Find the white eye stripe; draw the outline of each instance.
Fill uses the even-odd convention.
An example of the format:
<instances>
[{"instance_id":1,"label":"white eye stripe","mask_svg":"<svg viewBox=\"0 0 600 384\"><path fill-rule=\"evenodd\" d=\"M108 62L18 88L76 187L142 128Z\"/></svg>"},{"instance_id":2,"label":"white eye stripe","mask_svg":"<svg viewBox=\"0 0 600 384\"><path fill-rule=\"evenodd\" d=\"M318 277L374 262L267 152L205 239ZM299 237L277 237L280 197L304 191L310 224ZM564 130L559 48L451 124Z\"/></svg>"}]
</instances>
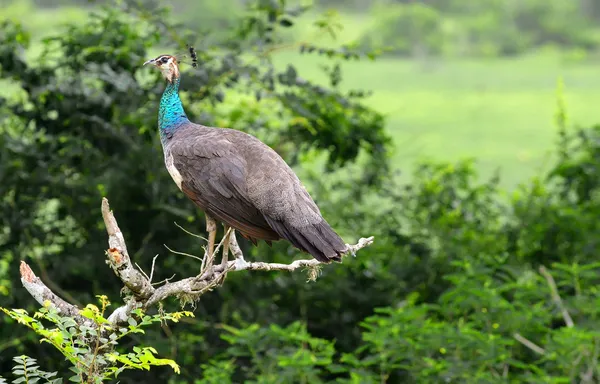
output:
<instances>
[{"instance_id":1,"label":"white eye stripe","mask_svg":"<svg viewBox=\"0 0 600 384\"><path fill-rule=\"evenodd\" d=\"M157 61L155 62L159 62L161 64L165 64L172 63L173 59L171 56L161 56L155 60Z\"/></svg>"}]
</instances>

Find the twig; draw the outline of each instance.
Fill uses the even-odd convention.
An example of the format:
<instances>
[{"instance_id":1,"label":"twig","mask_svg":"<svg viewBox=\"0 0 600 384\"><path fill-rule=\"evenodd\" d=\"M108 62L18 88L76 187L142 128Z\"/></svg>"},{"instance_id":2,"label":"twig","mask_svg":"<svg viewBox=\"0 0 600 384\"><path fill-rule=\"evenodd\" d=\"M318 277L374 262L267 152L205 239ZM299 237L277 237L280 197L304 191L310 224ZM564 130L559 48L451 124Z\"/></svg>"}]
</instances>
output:
<instances>
[{"instance_id":1,"label":"twig","mask_svg":"<svg viewBox=\"0 0 600 384\"><path fill-rule=\"evenodd\" d=\"M146 274L136 261L135 265L138 269L144 276L147 279L151 281L151 278Z\"/></svg>"},{"instance_id":2,"label":"twig","mask_svg":"<svg viewBox=\"0 0 600 384\"><path fill-rule=\"evenodd\" d=\"M188 234L194 237L196 237L206 241L208 241L208 239L200 235L194 233L184 228L176 222L174 222L175 225L183 231Z\"/></svg>"},{"instance_id":3,"label":"twig","mask_svg":"<svg viewBox=\"0 0 600 384\"><path fill-rule=\"evenodd\" d=\"M513 337L522 344L534 352L538 354L543 355L545 354L545 350L531 341L527 339L518 333L514 333Z\"/></svg>"},{"instance_id":4,"label":"twig","mask_svg":"<svg viewBox=\"0 0 600 384\"><path fill-rule=\"evenodd\" d=\"M600 355L600 347L599 340L595 337L594 344L594 351L589 361L588 368L586 372L580 375L582 384L593 383L594 374L598 365L598 359Z\"/></svg>"},{"instance_id":5,"label":"twig","mask_svg":"<svg viewBox=\"0 0 600 384\"><path fill-rule=\"evenodd\" d=\"M171 277L163 279L164 280L154 283L151 284L153 285L159 285L164 283L168 283L171 280L177 275L175 274L174 273Z\"/></svg>"},{"instance_id":6,"label":"twig","mask_svg":"<svg viewBox=\"0 0 600 384\"><path fill-rule=\"evenodd\" d=\"M564 320L566 325L570 328L574 326L574 323L571 317L563 303L558 291L556 284L551 274L547 270L544 266L540 266L539 269L540 272L545 278L551 291L551 295L554 302L560 311Z\"/></svg>"},{"instance_id":7,"label":"twig","mask_svg":"<svg viewBox=\"0 0 600 384\"><path fill-rule=\"evenodd\" d=\"M157 257L158 259L158 255L159 254L155 255L152 261L151 272L150 271L150 275L149 279L151 283L152 282L155 268L155 264Z\"/></svg>"},{"instance_id":8,"label":"twig","mask_svg":"<svg viewBox=\"0 0 600 384\"><path fill-rule=\"evenodd\" d=\"M176 251L172 249L165 244L163 244L164 247L172 253L184 256L196 259L200 261L204 260L203 259L203 258L190 254L182 252Z\"/></svg>"}]
</instances>

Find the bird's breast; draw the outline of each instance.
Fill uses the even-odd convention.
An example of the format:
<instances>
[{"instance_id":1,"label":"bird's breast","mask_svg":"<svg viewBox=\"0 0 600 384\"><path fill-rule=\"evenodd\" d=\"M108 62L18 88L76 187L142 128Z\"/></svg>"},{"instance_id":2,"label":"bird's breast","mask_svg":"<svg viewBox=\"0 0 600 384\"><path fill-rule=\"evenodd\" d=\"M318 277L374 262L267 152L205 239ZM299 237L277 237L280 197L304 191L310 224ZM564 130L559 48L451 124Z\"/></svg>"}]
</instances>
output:
<instances>
[{"instance_id":1,"label":"bird's breast","mask_svg":"<svg viewBox=\"0 0 600 384\"><path fill-rule=\"evenodd\" d=\"M165 164L168 171L175 183L181 191L182 187L182 177L180 173L174 165L173 158L172 154L169 152L165 152Z\"/></svg>"}]
</instances>

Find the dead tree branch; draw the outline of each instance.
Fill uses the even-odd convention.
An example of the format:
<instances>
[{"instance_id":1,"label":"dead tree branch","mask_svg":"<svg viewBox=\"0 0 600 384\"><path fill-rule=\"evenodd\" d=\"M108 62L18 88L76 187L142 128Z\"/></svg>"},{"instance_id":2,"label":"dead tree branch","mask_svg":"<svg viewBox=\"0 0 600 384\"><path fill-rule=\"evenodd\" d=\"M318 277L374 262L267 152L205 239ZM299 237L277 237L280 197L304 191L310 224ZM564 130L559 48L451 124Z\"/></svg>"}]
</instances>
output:
<instances>
[{"instance_id":1,"label":"dead tree branch","mask_svg":"<svg viewBox=\"0 0 600 384\"><path fill-rule=\"evenodd\" d=\"M148 299L154 293L154 289L147 278L139 271L131 261L128 252L123 235L112 212L110 210L108 201L105 197L102 201L102 215L108 235L109 248L107 251L107 262L112 269L134 296L140 299Z\"/></svg>"},{"instance_id":2,"label":"dead tree branch","mask_svg":"<svg viewBox=\"0 0 600 384\"><path fill-rule=\"evenodd\" d=\"M245 270L254 271L292 271L304 267L309 269L309 280L315 280L322 263L315 259L305 260L297 260L289 264L258 262L250 262L246 261L236 239L234 230L230 233L228 247L236 259L205 268L197 276L185 278L174 282L167 281L160 287L154 287L150 278L138 269L135 264L130 258L124 237L108 204L108 200L104 198L102 202L102 215L107 230L109 247L106 253L107 263L113 270L125 286L128 293L124 305L118 308L109 316L108 320L115 324L126 322L132 311L137 308L147 309L170 297L175 297L185 302L197 300L200 296L219 284L228 272ZM86 319L79 314L79 308L65 301L56 295L37 277L26 263L21 262L21 279L24 286L31 295L42 305L48 301L63 315L72 317L80 324L86 323ZM373 237L360 239L356 245L348 245L348 254L354 255L359 250L373 244ZM155 270L153 265L151 276Z\"/></svg>"},{"instance_id":3,"label":"dead tree branch","mask_svg":"<svg viewBox=\"0 0 600 384\"><path fill-rule=\"evenodd\" d=\"M37 277L27 263L21 260L20 269L21 281L24 287L39 304L43 306L48 302L59 314L73 318L80 324L84 324L90 321L79 314L79 308L67 302L52 292L42 281L39 277Z\"/></svg>"},{"instance_id":4,"label":"dead tree branch","mask_svg":"<svg viewBox=\"0 0 600 384\"><path fill-rule=\"evenodd\" d=\"M551 274L547 270L544 266L540 266L539 270L546 280L551 292L552 299L560 311L567 327L571 328L575 325L569 313L564 305L562 300L559 294L557 286Z\"/></svg>"},{"instance_id":5,"label":"dead tree branch","mask_svg":"<svg viewBox=\"0 0 600 384\"><path fill-rule=\"evenodd\" d=\"M534 352L540 355L545 355L546 351L541 347L524 337L518 333L515 333L513 336L516 340Z\"/></svg>"}]
</instances>

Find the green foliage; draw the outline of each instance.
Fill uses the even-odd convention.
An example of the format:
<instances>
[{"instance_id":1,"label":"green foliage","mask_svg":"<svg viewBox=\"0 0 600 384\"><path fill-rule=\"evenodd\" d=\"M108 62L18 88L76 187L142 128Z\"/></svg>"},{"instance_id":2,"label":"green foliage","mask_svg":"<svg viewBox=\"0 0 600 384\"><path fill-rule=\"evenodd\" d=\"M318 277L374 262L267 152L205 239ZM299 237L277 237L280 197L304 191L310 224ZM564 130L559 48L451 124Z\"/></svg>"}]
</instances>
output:
<instances>
[{"instance_id":1,"label":"green foliage","mask_svg":"<svg viewBox=\"0 0 600 384\"><path fill-rule=\"evenodd\" d=\"M440 13L434 7L418 2L406 4L382 4L373 8L372 13L377 22L377 27L366 32L361 42L363 46L374 48L381 48L403 56L413 56L421 52L431 55L440 54L444 44L444 36L442 23L443 19Z\"/></svg>"},{"instance_id":2,"label":"green foliage","mask_svg":"<svg viewBox=\"0 0 600 384\"><path fill-rule=\"evenodd\" d=\"M387 145L382 116L363 105L363 90L345 91L342 60L364 56L350 47L324 48L312 43L297 46L305 54L320 54L326 61L326 87L302 76L304 67L294 62L280 67L273 65L270 54L282 39L280 31L296 26L296 9L261 1L254 4L223 40L189 35L174 26L160 9L141 9L125 1L99 11L85 26L72 27L45 42L45 51L39 60L26 60L21 53L30 38L16 22L1 25L0 64L3 75L20 91L0 105L1 174L0 289L6 307L26 306L30 299L20 288L14 264L18 256L32 260L46 282L62 289L61 295L75 302L90 302L90 293L103 292L118 298L117 281L105 276L102 251L106 246L98 208L101 195L111 198L135 261L147 267L158 252L156 277L187 276L198 267L193 261L165 254L163 243L190 253L201 245L174 226L173 221L187 221L186 227L203 227L194 207L177 193L165 171L156 133L156 103L163 86L159 76L139 68L155 45L182 46L194 37L202 65L195 71L185 69L183 96L189 116L200 122L249 131L263 139L301 169L301 160L323 154L330 171L304 169L306 183L328 220L346 236L375 235L375 245L340 265L326 267L316 283L307 284L303 274L232 274L225 285L196 303L197 318L159 329L157 322L166 316L137 313L128 325L102 340L95 329L106 327L103 310L88 306L82 311L97 328L72 327L72 321L43 308L37 318L22 310L7 310L0 329L0 354L36 356L44 368L66 377L64 355L78 373L96 371L96 378L121 373L119 380L135 382L260 383L314 382L363 383L515 382L526 383L598 382L599 378L598 245L600 206L600 127L570 130L563 106L557 114L560 131L555 165L508 196L499 186L499 176L480 181L473 160L453 164L429 162L417 166L407 186L387 172ZM533 1L491 2L434 1L430 5L392 5L388 13L405 19L415 18L410 26L385 25L415 34L409 44L431 45L431 52L447 52L447 36L428 35L428 30L469 38L468 52L476 54L512 54L550 41L549 30L555 27L567 46L588 46L555 12L577 21L572 5ZM288 262L291 256L283 243L253 251L243 243L247 257ZM35 361L22 357L17 370L45 378ZM504 24L500 10L518 10L523 24ZM317 23L322 34L338 31L326 16ZM35 331L25 333L15 324L19 319ZM539 21L543 27L527 31L529 24ZM522 31L525 40L515 41L511 36ZM2 360L2 373L12 369ZM48 341L39 345L38 334Z\"/></svg>"},{"instance_id":3,"label":"green foliage","mask_svg":"<svg viewBox=\"0 0 600 384\"><path fill-rule=\"evenodd\" d=\"M430 55L446 54L484 56L511 56L524 53L540 46L553 45L574 50L591 51L597 48L599 41L591 34L593 23L592 15L587 12L588 5L578 1L544 0L507 1L499 0L476 2L464 0L436 1L426 3L385 1L372 9L377 22L362 38L362 46L373 47L389 46L392 52L402 55L414 55L418 50Z\"/></svg>"},{"instance_id":4,"label":"green foliage","mask_svg":"<svg viewBox=\"0 0 600 384\"><path fill-rule=\"evenodd\" d=\"M598 216L597 184L583 182L594 179L597 163L591 160L598 149L598 127L573 131L564 131L559 148L563 154L544 184L536 179L508 201L500 199L497 178L478 185L472 162L467 161L456 165L428 163L417 169L410 188L391 188L385 193L395 203L384 207L384 212L347 206L348 197L340 197L338 215L360 231L370 227L378 238L386 238L388 244L375 243L378 259L359 258L345 269L335 269L336 283L320 278L319 287L335 284L338 291L353 295L353 301L345 302L344 294L338 294L336 307L320 310L337 322L336 312L353 305L353 313L357 314L362 291L370 291L369 297L375 304L381 291L389 303L361 321L361 337L349 348L344 344L350 333L336 332L335 350L325 370L313 365L308 372L296 373L296 381L355 383L403 382L410 383L467 382L494 382L552 383L571 382L579 378L590 383L598 379L598 274L600 266L593 255L598 228L592 218ZM273 332L273 328L250 325L225 338L241 345L235 349L228 348L222 357L209 360L209 367L248 366L245 376L231 368L223 382L254 381L261 382L263 362L251 356L260 356L264 343L272 347L267 371L276 378L285 373L284 367L278 366L278 357L291 354L281 351L281 343L299 354L307 353L305 346L295 346L295 332L305 337L302 330L286 329L285 333ZM541 263L548 265L551 271L537 272ZM353 187L342 182L341 190L350 191ZM559 173L565 167L579 171ZM588 187L585 194L577 192L582 186ZM351 274L356 267L363 276Z\"/></svg>"},{"instance_id":5,"label":"green foliage","mask_svg":"<svg viewBox=\"0 0 600 384\"><path fill-rule=\"evenodd\" d=\"M133 311L127 326L113 326L104 316L109 303L106 297L100 296L101 308L89 303L79 314L90 321L80 325L73 318L61 316L49 301L31 316L23 309L10 310L0 306L0 310L13 319L31 329L41 338L41 342L49 343L60 352L71 365L69 369L73 374L68 381L80 383L99 383L115 379L126 369L148 370L156 366L169 366L178 374L181 369L172 359L156 358L156 348L134 346L130 353L121 353L115 348L134 334L145 334L144 327L160 322L172 321L177 322L184 316L193 316L192 312L163 313L151 316L145 314L139 309ZM33 378L44 379L49 383L62 383L62 379L56 378L57 372L49 373L40 370L33 359L23 356L15 358L16 364L11 373L18 378L14 382L33 383L37 381ZM50 326L44 325L46 321Z\"/></svg>"},{"instance_id":6,"label":"green foliage","mask_svg":"<svg viewBox=\"0 0 600 384\"><path fill-rule=\"evenodd\" d=\"M223 352L224 360L211 360L209 367L224 367L225 371L208 370L204 374L204 378L196 383L216 383L220 379L224 379L223 372L228 372L229 376L223 382L237 382L243 378L249 383L271 383L294 382L300 379L304 382L319 383L324 382L322 376L326 374L333 361L335 351L333 342L313 337L306 331L306 326L296 321L285 328L275 325L262 328L255 323L244 328L224 327L225 333L221 336L229 345Z\"/></svg>"},{"instance_id":7,"label":"green foliage","mask_svg":"<svg viewBox=\"0 0 600 384\"><path fill-rule=\"evenodd\" d=\"M40 380L45 380L40 383L57 384L61 384L63 379L55 378L58 372L47 372L40 370L36 360L27 356L22 355L12 358L15 363L12 369L12 375L17 378L11 382L17 384L18 383L31 384L40 382ZM3 384L8 383L0 375L0 383Z\"/></svg>"}]
</instances>

